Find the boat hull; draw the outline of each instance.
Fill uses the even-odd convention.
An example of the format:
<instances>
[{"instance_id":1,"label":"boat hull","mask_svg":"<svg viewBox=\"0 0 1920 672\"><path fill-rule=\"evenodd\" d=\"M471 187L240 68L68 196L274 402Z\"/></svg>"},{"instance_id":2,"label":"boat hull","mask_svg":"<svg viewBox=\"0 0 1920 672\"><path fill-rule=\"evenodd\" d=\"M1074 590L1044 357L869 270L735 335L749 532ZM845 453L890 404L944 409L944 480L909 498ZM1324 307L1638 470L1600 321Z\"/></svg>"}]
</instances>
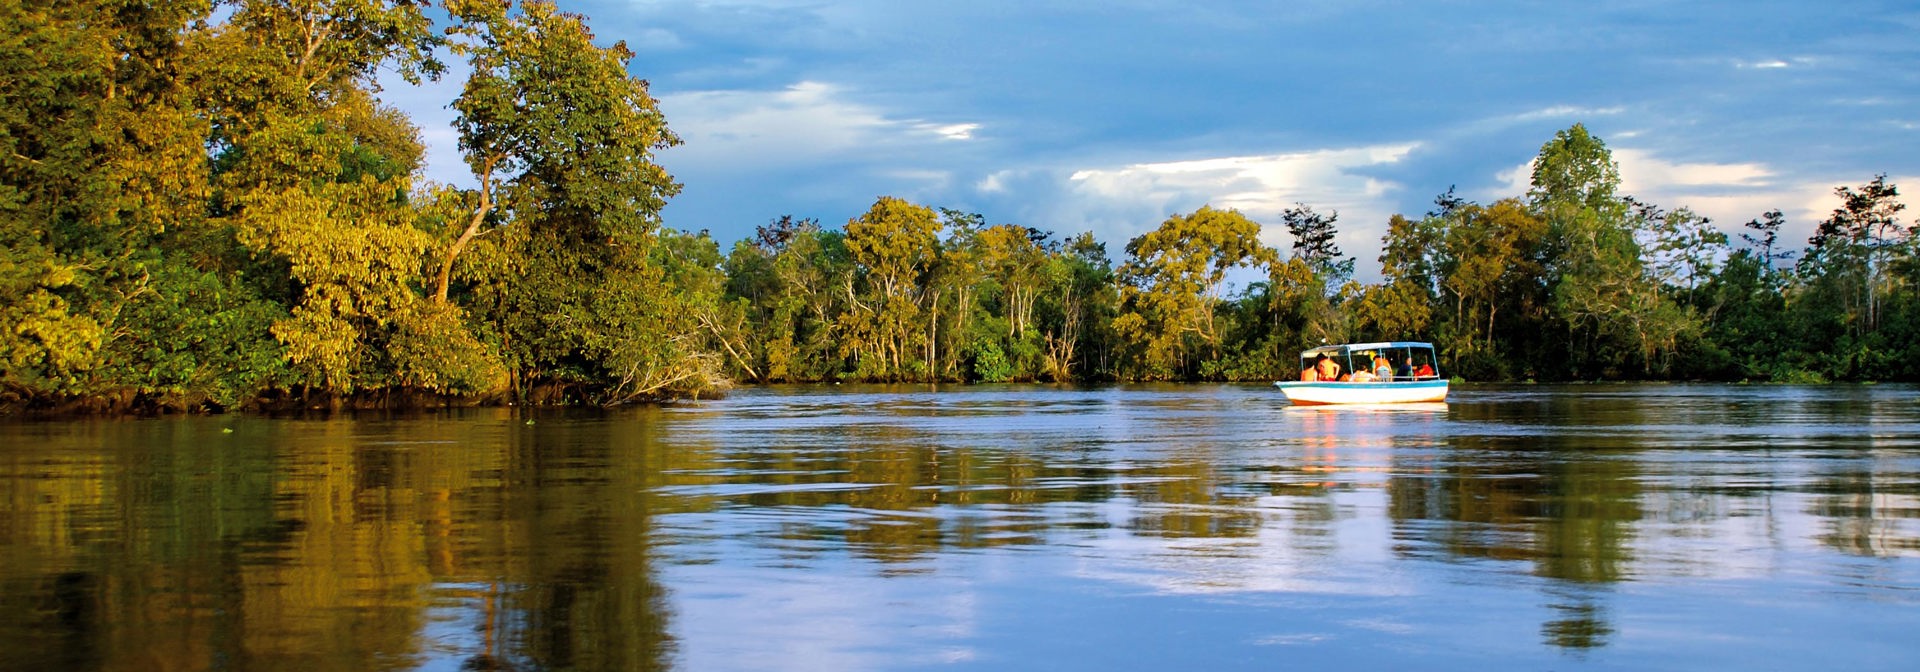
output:
<instances>
[{"instance_id":1,"label":"boat hull","mask_svg":"<svg viewBox=\"0 0 1920 672\"><path fill-rule=\"evenodd\" d=\"M1328 382L1282 381L1274 384L1293 405L1377 404L1421 403L1444 402L1449 389L1449 382L1445 380L1394 382Z\"/></svg>"}]
</instances>

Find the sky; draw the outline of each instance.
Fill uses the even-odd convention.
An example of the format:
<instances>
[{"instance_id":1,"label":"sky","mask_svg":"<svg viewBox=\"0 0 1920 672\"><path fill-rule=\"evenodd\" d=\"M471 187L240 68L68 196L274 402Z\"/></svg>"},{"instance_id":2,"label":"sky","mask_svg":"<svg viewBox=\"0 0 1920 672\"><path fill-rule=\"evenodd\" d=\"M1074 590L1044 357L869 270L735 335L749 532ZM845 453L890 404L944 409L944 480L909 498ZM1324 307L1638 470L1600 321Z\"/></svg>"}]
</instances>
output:
<instances>
[{"instance_id":1,"label":"sky","mask_svg":"<svg viewBox=\"0 0 1920 672\"><path fill-rule=\"evenodd\" d=\"M989 223L1014 223L1068 236L1091 230L1119 262L1126 241L1203 205L1234 209L1262 225L1266 244L1291 249L1279 213L1298 202L1339 216L1339 247L1358 260L1358 279L1378 279L1380 239L1393 213L1419 217L1447 189L1482 203L1525 195L1529 161L1557 131L1581 122L1613 150L1627 195L1671 209L1689 206L1732 234L1771 208L1787 214L1786 240L1798 246L1838 204L1834 187L1865 184L1880 174L1920 194L1920 3L1843 0L1643 2L1413 1L907 0L560 0L561 8L584 16L601 44L623 41L636 53L629 70L649 84L681 144L657 157L684 187L662 213L666 227L709 232L725 247L784 214L841 227L883 196L982 214ZM382 98L412 114L429 148L428 179L462 186L475 183L458 156L448 105L462 83L458 71L436 84L388 86Z\"/></svg>"}]
</instances>

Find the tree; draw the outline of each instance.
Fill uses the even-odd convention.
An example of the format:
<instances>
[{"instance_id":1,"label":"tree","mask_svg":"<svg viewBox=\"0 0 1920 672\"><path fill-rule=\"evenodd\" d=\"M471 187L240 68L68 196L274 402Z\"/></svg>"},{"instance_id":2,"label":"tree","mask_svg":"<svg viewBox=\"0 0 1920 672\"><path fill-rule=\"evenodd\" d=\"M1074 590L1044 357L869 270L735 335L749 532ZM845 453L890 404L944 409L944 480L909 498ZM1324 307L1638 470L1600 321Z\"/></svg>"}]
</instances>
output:
<instances>
[{"instance_id":1,"label":"tree","mask_svg":"<svg viewBox=\"0 0 1920 672\"><path fill-rule=\"evenodd\" d=\"M1697 321L1665 299L1647 271L1629 200L1618 196L1619 169L1604 144L1578 123L1543 145L1533 165L1529 205L1548 225L1546 260L1555 311L1568 327L1570 375L1613 374L1637 362L1643 374L1652 374L1656 365L1665 366L1682 337L1697 330Z\"/></svg>"},{"instance_id":2,"label":"tree","mask_svg":"<svg viewBox=\"0 0 1920 672\"><path fill-rule=\"evenodd\" d=\"M1468 204L1457 209L1444 221L1438 264L1442 294L1453 299L1445 316L1447 348L1456 368L1471 374L1500 378L1511 374L1513 352L1505 352L1498 342L1502 313L1517 321L1532 317L1532 289L1541 283L1545 270L1537 259L1549 228L1519 201L1508 199L1486 206Z\"/></svg>"},{"instance_id":3,"label":"tree","mask_svg":"<svg viewBox=\"0 0 1920 672\"><path fill-rule=\"evenodd\" d=\"M1112 324L1120 337L1134 343L1137 375L1150 378L1167 378L1192 368L1184 365L1203 347L1216 359L1219 355L1220 333L1214 321L1228 269L1276 263L1276 254L1259 242L1259 225L1234 210L1218 210L1205 206L1191 214L1171 216L1157 229L1130 240L1126 248L1129 258L1120 268L1122 311Z\"/></svg>"},{"instance_id":4,"label":"tree","mask_svg":"<svg viewBox=\"0 0 1920 672\"><path fill-rule=\"evenodd\" d=\"M1795 267L1795 286L1789 290L1789 307L1801 342L1824 344L1806 355L1806 369L1829 378L1880 378L1905 366L1896 362L1899 340L1890 340L1883 329L1887 306L1911 304L1901 298L1914 256L1912 232L1897 221L1905 206L1897 200L1898 189L1880 176L1857 190L1844 186L1835 189L1842 202L1817 229ZM1906 324L1900 324L1902 333L1912 333Z\"/></svg>"},{"instance_id":5,"label":"tree","mask_svg":"<svg viewBox=\"0 0 1920 672\"><path fill-rule=\"evenodd\" d=\"M1757 257L1769 274L1776 270L1773 263L1790 259L1794 253L1790 251L1776 251L1778 236L1785 223L1784 215L1780 210L1774 209L1764 214L1762 219L1749 220L1744 226L1758 234L1741 233L1741 238L1752 248L1756 248Z\"/></svg>"},{"instance_id":6,"label":"tree","mask_svg":"<svg viewBox=\"0 0 1920 672\"><path fill-rule=\"evenodd\" d=\"M1809 243L1809 256L1818 255L1829 263L1830 272L1850 279L1855 286L1846 303L1854 309L1855 334L1862 335L1875 331L1878 327L1881 300L1888 288L1888 269L1894 256L1904 250L1910 231L1899 224L1898 215L1906 206L1899 202L1897 186L1886 183L1886 175L1880 175L1857 191L1847 186L1836 187L1835 193L1843 203L1822 223Z\"/></svg>"},{"instance_id":7,"label":"tree","mask_svg":"<svg viewBox=\"0 0 1920 672\"><path fill-rule=\"evenodd\" d=\"M985 337L999 341L999 346L1009 359L1013 378L1027 380L1040 373L1044 337L1034 323L1034 309L1040 294L1048 285L1051 254L1044 243L1050 234L1019 225L1001 224L979 230L976 235L984 287L990 288L990 292L983 292L983 298L991 298L997 309L995 316L1004 332Z\"/></svg>"},{"instance_id":8,"label":"tree","mask_svg":"<svg viewBox=\"0 0 1920 672\"><path fill-rule=\"evenodd\" d=\"M1293 257L1302 260L1324 279L1326 286L1330 288L1338 287L1351 277L1354 266L1354 260L1343 255L1336 243L1338 212L1334 211L1326 215L1318 214L1308 204L1301 203L1282 212L1282 220L1293 239Z\"/></svg>"},{"instance_id":9,"label":"tree","mask_svg":"<svg viewBox=\"0 0 1920 672\"><path fill-rule=\"evenodd\" d=\"M274 323L272 333L286 348L290 383L327 395L387 387L416 386L445 391L475 391L497 383L492 355L467 331L459 314L423 304L418 293L420 263L433 239L416 225L423 212L411 201L412 174L420 166L422 150L411 122L373 97L375 70L388 65L412 79L441 70L430 50L439 43L418 3L339 0L310 2L245 2L231 15L230 30L213 36L208 46L221 60L208 66L203 92L214 123L215 208L240 245L284 267L288 283L274 292L283 295L290 314Z\"/></svg>"},{"instance_id":10,"label":"tree","mask_svg":"<svg viewBox=\"0 0 1920 672\"><path fill-rule=\"evenodd\" d=\"M1612 160L1610 151L1600 139L1591 135L1583 124L1577 124L1556 133L1555 138L1544 144L1533 162L1528 195L1530 202L1537 208L1551 211L1554 218L1568 218L1581 209L1592 211L1602 217L1617 218L1622 215L1626 204L1616 195L1620 181L1618 164Z\"/></svg>"},{"instance_id":11,"label":"tree","mask_svg":"<svg viewBox=\"0 0 1920 672\"><path fill-rule=\"evenodd\" d=\"M121 383L115 376L139 365L122 345L148 340L144 325L126 322L155 291L154 270L171 279L158 250L168 244L168 226L190 226L205 215L194 202L206 192L205 123L195 117L177 73L187 66L182 44L187 23L205 17L211 8L199 2L157 2L137 8L120 8L103 2L48 2L30 0L0 6L0 325L0 405L18 398L33 401L103 392Z\"/></svg>"},{"instance_id":12,"label":"tree","mask_svg":"<svg viewBox=\"0 0 1920 672\"><path fill-rule=\"evenodd\" d=\"M654 255L661 209L680 187L653 159L653 153L678 143L643 81L628 73L632 53L622 43L600 48L581 17L560 12L548 3L528 2L512 13L503 1L451 3L459 23L454 32L475 70L456 105L462 148L486 189L498 190L469 201L474 209L450 231L440 268L452 270L446 285L435 281L435 297L455 280L468 282L468 301L499 335L524 396L563 398L578 392L606 402L694 392L722 384L716 357L705 349L712 330L700 326Z\"/></svg>"},{"instance_id":13,"label":"tree","mask_svg":"<svg viewBox=\"0 0 1920 672\"><path fill-rule=\"evenodd\" d=\"M978 343L995 338L994 330L980 327L985 311L980 302L980 293L993 291L983 267L983 246L980 233L986 228L984 215L941 207L942 227L948 234L938 247L935 259L927 275L928 331L928 366L935 379L965 379L960 369L962 356L978 349Z\"/></svg>"},{"instance_id":14,"label":"tree","mask_svg":"<svg viewBox=\"0 0 1920 672\"><path fill-rule=\"evenodd\" d=\"M1735 250L1702 288L1702 292L1715 308L1715 319L1708 324L1703 352L1710 350L1724 351L1724 363L1696 368L1695 375L1783 381L1792 379L1794 374L1784 360L1796 349L1791 332L1787 327L1787 305L1777 274L1768 267L1764 247Z\"/></svg>"},{"instance_id":15,"label":"tree","mask_svg":"<svg viewBox=\"0 0 1920 672\"><path fill-rule=\"evenodd\" d=\"M892 197L882 197L863 215L847 222L845 243L854 260L864 271L864 291L850 300L853 309L842 316L849 339L844 347L849 354L857 354L857 369L865 377L898 379L906 373L907 356L920 346L922 278L933 261L942 225L932 209Z\"/></svg>"},{"instance_id":16,"label":"tree","mask_svg":"<svg viewBox=\"0 0 1920 672\"><path fill-rule=\"evenodd\" d=\"M454 52L467 56L473 71L454 107L461 151L480 184L471 213L447 246L433 292L434 299L445 302L453 264L476 236L480 235L502 199L566 199L572 207L594 209L614 219L639 218L634 222L621 222L617 227L641 233L652 228L658 212L679 187L652 159L653 152L678 144L644 82L627 74L626 64L634 55L620 42L609 48L595 47L582 18L560 12L550 3L528 2L515 15L506 0L454 0L447 5L456 18ZM507 204L507 210L552 208L530 204ZM512 223L508 217L494 217L496 227Z\"/></svg>"},{"instance_id":17,"label":"tree","mask_svg":"<svg viewBox=\"0 0 1920 672\"><path fill-rule=\"evenodd\" d=\"M1710 219L1683 207L1665 213L1656 206L1647 205L1640 211L1643 230L1649 233L1643 247L1648 252L1649 270L1657 282L1676 289L1682 301L1690 302L1700 282L1712 275L1723 256L1727 253L1728 235L1712 226Z\"/></svg>"},{"instance_id":18,"label":"tree","mask_svg":"<svg viewBox=\"0 0 1920 672\"><path fill-rule=\"evenodd\" d=\"M1105 374L1111 340L1106 329L1111 322L1117 302L1114 286L1114 274L1104 246L1089 233L1083 233L1069 240L1046 260L1046 291L1041 292L1039 310L1046 347L1043 375L1056 381L1065 381ZM1089 367L1085 358L1087 352L1095 355Z\"/></svg>"}]
</instances>

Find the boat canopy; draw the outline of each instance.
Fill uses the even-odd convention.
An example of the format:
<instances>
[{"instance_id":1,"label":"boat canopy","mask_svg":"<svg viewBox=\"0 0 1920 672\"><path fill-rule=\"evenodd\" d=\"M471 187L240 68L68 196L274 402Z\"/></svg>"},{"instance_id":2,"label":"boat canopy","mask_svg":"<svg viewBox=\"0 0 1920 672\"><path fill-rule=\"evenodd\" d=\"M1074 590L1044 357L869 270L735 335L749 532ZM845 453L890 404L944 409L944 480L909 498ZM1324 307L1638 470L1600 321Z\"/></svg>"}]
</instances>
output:
<instances>
[{"instance_id":1,"label":"boat canopy","mask_svg":"<svg viewBox=\"0 0 1920 672\"><path fill-rule=\"evenodd\" d=\"M1302 351L1300 356L1302 369L1317 367L1316 360L1323 357L1337 364L1336 374L1339 382L1348 382L1347 374L1338 372L1376 371L1377 358L1385 358L1392 371L1388 380L1427 380L1439 377L1439 365L1433 345L1425 342L1390 341L1326 345Z\"/></svg>"},{"instance_id":2,"label":"boat canopy","mask_svg":"<svg viewBox=\"0 0 1920 672\"><path fill-rule=\"evenodd\" d=\"M1434 350L1432 344L1424 342L1374 342L1372 343L1342 344L1321 346L1300 352L1300 357L1304 359L1313 358L1319 355L1346 354L1359 351L1370 351L1412 349Z\"/></svg>"}]
</instances>

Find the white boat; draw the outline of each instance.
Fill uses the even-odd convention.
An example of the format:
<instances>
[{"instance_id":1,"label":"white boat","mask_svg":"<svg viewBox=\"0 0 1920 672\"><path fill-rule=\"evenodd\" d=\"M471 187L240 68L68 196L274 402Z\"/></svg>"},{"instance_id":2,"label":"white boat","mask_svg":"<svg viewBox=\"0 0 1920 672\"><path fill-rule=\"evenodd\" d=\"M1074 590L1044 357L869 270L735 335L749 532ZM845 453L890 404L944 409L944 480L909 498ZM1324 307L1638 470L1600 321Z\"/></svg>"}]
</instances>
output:
<instances>
[{"instance_id":1,"label":"white boat","mask_svg":"<svg viewBox=\"0 0 1920 672\"><path fill-rule=\"evenodd\" d=\"M1433 403L1445 401L1449 386L1448 380L1440 376L1432 344L1420 342L1378 342L1321 346L1301 352L1302 370L1301 379L1273 383L1293 405ZM1385 376L1376 377L1373 373L1382 359L1385 364Z\"/></svg>"}]
</instances>

